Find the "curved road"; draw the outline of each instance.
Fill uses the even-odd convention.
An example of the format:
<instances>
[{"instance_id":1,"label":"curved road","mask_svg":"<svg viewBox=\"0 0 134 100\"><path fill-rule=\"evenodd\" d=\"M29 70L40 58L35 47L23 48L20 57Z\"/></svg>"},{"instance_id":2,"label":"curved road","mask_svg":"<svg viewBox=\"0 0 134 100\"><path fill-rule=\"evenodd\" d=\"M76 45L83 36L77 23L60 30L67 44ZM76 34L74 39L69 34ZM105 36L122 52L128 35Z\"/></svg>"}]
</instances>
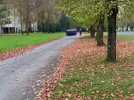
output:
<instances>
[{"instance_id":1,"label":"curved road","mask_svg":"<svg viewBox=\"0 0 134 100\"><path fill-rule=\"evenodd\" d=\"M74 40L75 42L76 37L66 37L60 40L57 40L53 42L46 44L34 49L30 52L28 52L20 56L9 59L2 62L0 62L0 100L34 100L35 97L38 92L39 89L41 88L44 81L44 80L48 79L55 70L56 68L56 64L58 60L58 58L60 54L61 49L67 46L73 42Z\"/></svg>"}]
</instances>

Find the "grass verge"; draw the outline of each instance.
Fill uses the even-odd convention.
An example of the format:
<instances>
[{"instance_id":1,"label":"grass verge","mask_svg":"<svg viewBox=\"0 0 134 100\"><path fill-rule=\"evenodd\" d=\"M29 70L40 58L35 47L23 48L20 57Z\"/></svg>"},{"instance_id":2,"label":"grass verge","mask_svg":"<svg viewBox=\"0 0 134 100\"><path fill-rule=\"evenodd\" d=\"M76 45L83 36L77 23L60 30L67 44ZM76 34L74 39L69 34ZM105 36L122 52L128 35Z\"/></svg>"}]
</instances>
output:
<instances>
[{"instance_id":1,"label":"grass verge","mask_svg":"<svg viewBox=\"0 0 134 100\"><path fill-rule=\"evenodd\" d=\"M134 41L134 35L117 35L117 39L119 40L128 41Z\"/></svg>"},{"instance_id":2,"label":"grass verge","mask_svg":"<svg viewBox=\"0 0 134 100\"><path fill-rule=\"evenodd\" d=\"M90 40L87 38L83 39L81 39L76 42L74 46L67 50L71 52L73 47L76 52L76 53L72 55L74 56L69 65L63 78L58 84L56 88L53 93L53 96L50 98L53 100L134 100L134 60L133 62L134 56L134 47L133 49L134 44L128 44L121 42L118 45L117 51L118 53L118 62L116 63L109 63L104 61L106 49L105 47L100 48L96 47L94 40Z\"/></svg>"},{"instance_id":3,"label":"grass verge","mask_svg":"<svg viewBox=\"0 0 134 100\"><path fill-rule=\"evenodd\" d=\"M49 42L55 40L59 39L63 37L64 37L64 33L56 33L50 34L52 33L46 34L48 33L41 33L43 34L39 33L36 33L32 34L28 35L30 36L24 35L18 35L4 36L0 36L0 53L1 53L13 50L17 48L23 48L36 45L43 43Z\"/></svg>"}]
</instances>

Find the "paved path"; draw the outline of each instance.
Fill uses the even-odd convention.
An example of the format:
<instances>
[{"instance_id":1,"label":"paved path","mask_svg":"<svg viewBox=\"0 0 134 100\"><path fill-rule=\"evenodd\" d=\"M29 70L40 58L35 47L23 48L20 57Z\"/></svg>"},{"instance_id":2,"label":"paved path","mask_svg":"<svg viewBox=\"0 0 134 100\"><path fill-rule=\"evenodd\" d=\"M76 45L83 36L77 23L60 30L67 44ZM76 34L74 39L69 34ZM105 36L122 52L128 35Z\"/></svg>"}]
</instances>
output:
<instances>
[{"instance_id":1,"label":"paved path","mask_svg":"<svg viewBox=\"0 0 134 100\"><path fill-rule=\"evenodd\" d=\"M33 52L28 52L23 55L0 62L0 100L34 100L34 98L41 86L44 80L42 79L46 79L49 78L54 71L56 66L56 63L60 54L61 49L72 43L75 39L75 37L65 37L64 39L58 40L57 40L54 42L49 43L45 45L43 45L33 50L31 51Z\"/></svg>"},{"instance_id":2,"label":"paved path","mask_svg":"<svg viewBox=\"0 0 134 100\"><path fill-rule=\"evenodd\" d=\"M118 35L132 35L133 37L134 33L134 32L117 32Z\"/></svg>"}]
</instances>

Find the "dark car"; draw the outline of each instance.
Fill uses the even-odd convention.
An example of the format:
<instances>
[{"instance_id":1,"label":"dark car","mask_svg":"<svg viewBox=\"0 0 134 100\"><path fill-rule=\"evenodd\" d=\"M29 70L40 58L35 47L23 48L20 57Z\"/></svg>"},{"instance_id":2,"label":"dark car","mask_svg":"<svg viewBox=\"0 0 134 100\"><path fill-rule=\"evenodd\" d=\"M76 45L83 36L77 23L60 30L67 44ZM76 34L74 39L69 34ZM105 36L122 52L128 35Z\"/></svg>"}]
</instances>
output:
<instances>
[{"instance_id":1,"label":"dark car","mask_svg":"<svg viewBox=\"0 0 134 100\"><path fill-rule=\"evenodd\" d=\"M77 30L75 29L70 29L66 30L66 35L69 36L73 36L77 35Z\"/></svg>"}]
</instances>

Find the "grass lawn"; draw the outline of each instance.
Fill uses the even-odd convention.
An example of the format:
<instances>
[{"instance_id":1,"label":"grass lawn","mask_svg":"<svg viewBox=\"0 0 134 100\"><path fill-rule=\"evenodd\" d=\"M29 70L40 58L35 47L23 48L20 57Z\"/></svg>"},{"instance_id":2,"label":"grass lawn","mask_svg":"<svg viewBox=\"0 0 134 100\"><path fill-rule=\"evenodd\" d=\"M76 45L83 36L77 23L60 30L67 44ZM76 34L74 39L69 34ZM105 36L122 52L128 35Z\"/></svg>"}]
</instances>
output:
<instances>
[{"instance_id":1,"label":"grass lawn","mask_svg":"<svg viewBox=\"0 0 134 100\"><path fill-rule=\"evenodd\" d=\"M75 48L76 52L77 53L77 48L78 50L78 54L74 54L72 55L74 56L69 65L63 78L58 84L58 85L54 91L52 98L52 100L134 100L134 50L130 48L134 46L134 44L129 45L129 48L130 49L125 48L124 44L118 45L118 62L113 64L114 63L109 63L105 61L104 60L104 59L106 55L105 50L107 49L104 47L100 48L96 47L94 40L89 40L89 38L85 38L77 41L77 42L74 46L69 49L72 50L71 48ZM121 36L122 37L118 37L123 40L127 40L130 38L126 38Z\"/></svg>"},{"instance_id":2,"label":"grass lawn","mask_svg":"<svg viewBox=\"0 0 134 100\"><path fill-rule=\"evenodd\" d=\"M40 34L42 33L35 34L37 33L32 33L34 34L30 34L29 36L23 35L25 36L20 35L8 36L0 36L0 53L12 50L17 48L21 48L30 46L37 45L39 44L48 42L59 39L63 37L64 37L64 33L55 33L53 34L49 33L51 34L44 33Z\"/></svg>"},{"instance_id":3,"label":"grass lawn","mask_svg":"<svg viewBox=\"0 0 134 100\"><path fill-rule=\"evenodd\" d=\"M117 38L119 40L130 41L134 41L134 35L118 35Z\"/></svg>"}]
</instances>

